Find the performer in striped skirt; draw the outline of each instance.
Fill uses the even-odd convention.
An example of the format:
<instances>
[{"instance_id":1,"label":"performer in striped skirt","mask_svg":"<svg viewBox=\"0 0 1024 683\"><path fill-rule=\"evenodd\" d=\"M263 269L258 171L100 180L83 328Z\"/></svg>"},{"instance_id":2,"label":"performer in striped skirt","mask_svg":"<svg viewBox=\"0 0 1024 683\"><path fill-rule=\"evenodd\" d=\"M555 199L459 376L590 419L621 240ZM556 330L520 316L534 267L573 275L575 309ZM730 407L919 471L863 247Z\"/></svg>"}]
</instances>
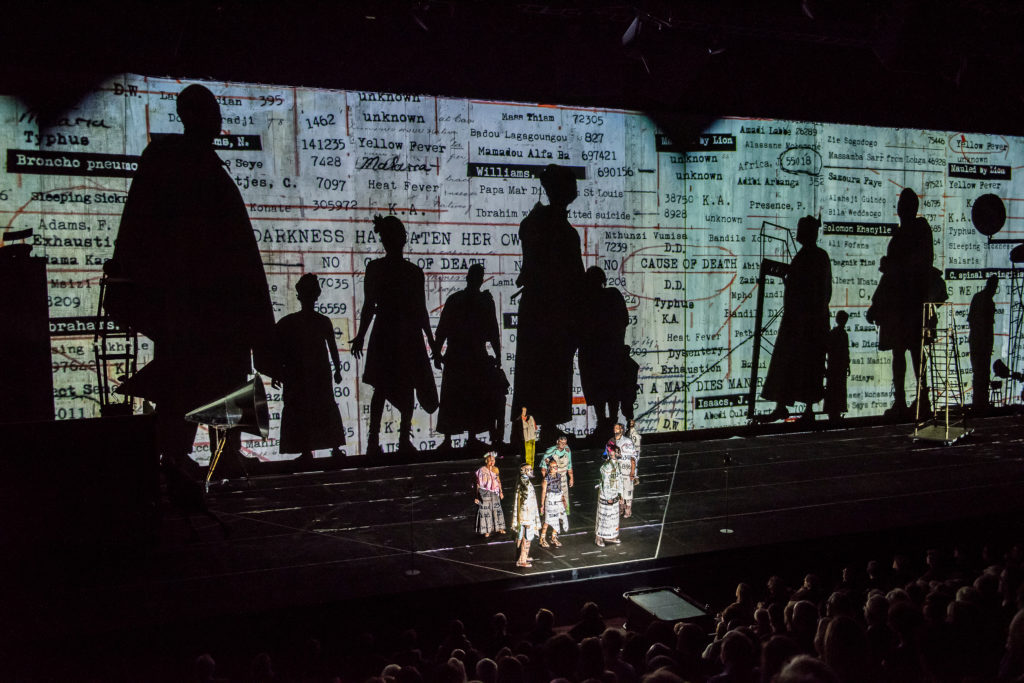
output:
<instances>
[{"instance_id":1,"label":"performer in striped skirt","mask_svg":"<svg viewBox=\"0 0 1024 683\"><path fill-rule=\"evenodd\" d=\"M600 481L597 485L598 493L598 500L595 530L595 544L603 548L606 542L616 544L620 543L619 537L619 500L621 496L620 474L617 460L619 456L619 447L609 443L605 451L606 459L600 469Z\"/></svg>"},{"instance_id":2,"label":"performer in striped skirt","mask_svg":"<svg viewBox=\"0 0 1024 683\"><path fill-rule=\"evenodd\" d=\"M539 544L543 547L550 547L545 537L549 525L552 531L550 543L560 548L562 544L558 539L559 530L568 531L567 498L567 492L564 488L557 460L553 457L549 457L544 464L546 473L542 485L542 507L544 511L544 521L541 530Z\"/></svg>"},{"instance_id":3,"label":"performer in striped skirt","mask_svg":"<svg viewBox=\"0 0 1024 683\"><path fill-rule=\"evenodd\" d=\"M503 496L498 469L495 465L495 452L489 452L484 456L485 465L476 471L476 483L477 497L474 502L478 505L476 521L476 533L481 534L486 538L495 532L505 534L506 527L501 502Z\"/></svg>"}]
</instances>

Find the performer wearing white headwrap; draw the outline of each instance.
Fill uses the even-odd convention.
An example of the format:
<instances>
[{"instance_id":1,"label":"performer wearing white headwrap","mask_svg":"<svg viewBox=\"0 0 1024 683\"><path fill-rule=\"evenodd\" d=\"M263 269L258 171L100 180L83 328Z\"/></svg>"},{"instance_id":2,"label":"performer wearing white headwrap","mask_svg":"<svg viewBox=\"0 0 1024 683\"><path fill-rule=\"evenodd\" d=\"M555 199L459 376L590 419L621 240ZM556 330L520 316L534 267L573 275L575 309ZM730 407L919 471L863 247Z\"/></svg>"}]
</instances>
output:
<instances>
[{"instance_id":1,"label":"performer wearing white headwrap","mask_svg":"<svg viewBox=\"0 0 1024 683\"><path fill-rule=\"evenodd\" d=\"M620 473L620 483L622 496L620 503L620 513L625 519L632 515L632 504L638 456L637 450L632 440L625 435L624 428L620 422L614 425L614 435L609 444L618 446L620 450L620 457L617 463Z\"/></svg>"},{"instance_id":2,"label":"performer wearing white headwrap","mask_svg":"<svg viewBox=\"0 0 1024 683\"><path fill-rule=\"evenodd\" d=\"M620 447L610 444L605 451L606 460L600 468L600 480L596 487L598 491L598 500L595 529L595 543L602 548L606 542L616 544L620 543L619 537L619 500L621 496L620 474L617 462Z\"/></svg>"},{"instance_id":3,"label":"performer wearing white headwrap","mask_svg":"<svg viewBox=\"0 0 1024 683\"><path fill-rule=\"evenodd\" d=\"M533 467L527 463L523 463L520 470L520 476L516 487L512 525L517 537L517 545L520 549L520 554L515 566L522 567L528 567L532 566L528 553L530 545L540 526L540 519L536 495L532 482L533 472Z\"/></svg>"}]
</instances>

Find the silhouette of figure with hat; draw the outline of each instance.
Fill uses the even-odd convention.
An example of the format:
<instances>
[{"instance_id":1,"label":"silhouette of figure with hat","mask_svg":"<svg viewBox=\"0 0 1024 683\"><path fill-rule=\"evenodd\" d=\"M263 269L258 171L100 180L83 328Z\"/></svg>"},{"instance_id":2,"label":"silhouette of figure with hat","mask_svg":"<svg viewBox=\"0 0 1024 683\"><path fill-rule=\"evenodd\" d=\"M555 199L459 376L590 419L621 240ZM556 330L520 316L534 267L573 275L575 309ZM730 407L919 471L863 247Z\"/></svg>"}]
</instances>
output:
<instances>
[{"instance_id":1,"label":"silhouette of figure with hat","mask_svg":"<svg viewBox=\"0 0 1024 683\"><path fill-rule=\"evenodd\" d=\"M882 274L864 319L879 326L878 350L892 350L892 370L894 390L894 404L885 414L901 418L908 413L905 388L906 354L910 352L915 378L919 375L921 360L923 305L929 297L929 285L934 253L930 226L924 218L917 217L918 197L911 188L903 188L896 207L899 221L888 244L886 254L880 261L879 270ZM920 377L922 395L927 404L927 388L924 383L925 377Z\"/></svg>"},{"instance_id":2,"label":"silhouette of figure with hat","mask_svg":"<svg viewBox=\"0 0 1024 683\"><path fill-rule=\"evenodd\" d=\"M568 206L577 196L576 178L570 168L550 164L538 175L550 202L548 206L538 203L521 223L519 233L523 254L521 271L516 283L522 288L517 317L517 343L511 420L515 420L520 406L527 405L538 424L551 425L543 434L553 442L559 433L553 426L570 420L572 416L573 359L577 346L577 318L584 273L579 235L568 220Z\"/></svg>"},{"instance_id":3,"label":"silhouette of figure with hat","mask_svg":"<svg viewBox=\"0 0 1024 683\"><path fill-rule=\"evenodd\" d=\"M322 291L317 276L307 272L296 283L296 293L301 305L301 311L284 316L276 325L276 338L280 369L274 376L275 389L283 383L283 407L281 421L279 448L280 453L300 453L300 460L311 461L313 457L312 451L322 449L334 449L346 443L344 428L333 390L331 367L333 363L333 384L341 383L340 361L333 325L330 318L315 311L314 306Z\"/></svg>"},{"instance_id":4,"label":"silhouette of figure with hat","mask_svg":"<svg viewBox=\"0 0 1024 683\"><path fill-rule=\"evenodd\" d=\"M144 151L126 200L112 260L104 268L112 279L105 304L112 318L143 333L154 342L154 359L118 389L123 393L148 399L156 403L158 438L162 455L177 466L188 465L197 426L182 419L186 412L218 398L245 382L255 359L257 370L269 367L267 349L274 323L265 272L243 198L214 149L213 140L220 132L221 116L216 97L202 85L189 85L177 96L177 111L185 128L184 135L171 135L152 142ZM228 431L228 444L237 457L222 459L224 473L228 475L238 456L239 431Z\"/></svg>"},{"instance_id":5,"label":"silhouette of figure with hat","mask_svg":"<svg viewBox=\"0 0 1024 683\"><path fill-rule=\"evenodd\" d=\"M358 360L362 355L365 336L372 320L373 328L367 350L363 381L373 387L367 455L380 455L379 433L385 400L400 411L399 451L415 451L411 438L411 426L415 395L423 409L432 414L438 407L437 390L423 338L424 334L432 351L436 349L425 301L425 279L422 269L402 257L407 237L403 223L395 216L374 216L374 228L384 246L385 256L367 263L364 280L364 300L357 334L351 341L351 352Z\"/></svg>"},{"instance_id":6,"label":"silhouette of figure with hat","mask_svg":"<svg viewBox=\"0 0 1024 683\"><path fill-rule=\"evenodd\" d=\"M829 305L832 285L830 260L827 253L816 245L820 221L811 215L799 219L796 239L802 245L789 266L785 278L783 313L762 392L763 398L776 401L776 409L766 417L770 419L783 419L788 416L788 406L800 401L806 405L801 420L813 421L813 405L824 397L825 362L829 331Z\"/></svg>"}]
</instances>

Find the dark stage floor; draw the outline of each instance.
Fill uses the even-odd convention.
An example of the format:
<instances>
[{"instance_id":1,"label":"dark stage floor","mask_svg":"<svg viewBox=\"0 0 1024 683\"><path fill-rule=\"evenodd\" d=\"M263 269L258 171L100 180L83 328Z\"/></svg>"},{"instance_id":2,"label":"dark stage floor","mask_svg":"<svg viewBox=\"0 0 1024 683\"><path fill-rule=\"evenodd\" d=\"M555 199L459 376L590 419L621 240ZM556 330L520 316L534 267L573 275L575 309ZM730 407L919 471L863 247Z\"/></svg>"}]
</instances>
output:
<instances>
[{"instance_id":1,"label":"dark stage floor","mask_svg":"<svg viewBox=\"0 0 1024 683\"><path fill-rule=\"evenodd\" d=\"M151 551L113 560L101 554L48 582L48 600L34 601L33 620L60 624L70 632L123 628L329 603L487 582L506 588L604 576L674 564L702 554L1019 511L1024 480L1024 438L1018 416L976 420L973 435L950 447L911 440L907 424L644 446L632 519L623 520L622 545L598 548L592 540L599 450L574 451L575 486L571 491L571 531L562 534L563 549L534 547L532 569L514 568L512 540L497 536L487 540L473 535L475 507L470 486L477 461L385 466L254 478L250 489L213 492L208 501L231 531L226 539L212 520L196 518L201 540L190 543L184 519L165 509L159 544ZM506 491L505 510L509 516L517 460L507 456L499 462ZM728 454L733 464L727 470L722 462Z\"/></svg>"}]
</instances>

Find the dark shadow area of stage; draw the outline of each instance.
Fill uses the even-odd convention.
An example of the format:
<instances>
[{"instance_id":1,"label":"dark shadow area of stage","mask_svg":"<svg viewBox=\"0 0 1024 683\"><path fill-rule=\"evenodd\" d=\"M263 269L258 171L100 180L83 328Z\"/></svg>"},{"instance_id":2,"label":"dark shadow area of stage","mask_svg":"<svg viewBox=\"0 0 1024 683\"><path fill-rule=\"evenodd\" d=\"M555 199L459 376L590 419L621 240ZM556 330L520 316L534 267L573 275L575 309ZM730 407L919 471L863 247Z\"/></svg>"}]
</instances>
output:
<instances>
[{"instance_id":1,"label":"dark shadow area of stage","mask_svg":"<svg viewBox=\"0 0 1024 683\"><path fill-rule=\"evenodd\" d=\"M979 517L1018 514L1024 480L1024 439L1017 416L979 420L971 437L951 447L913 441L906 425L648 445L642 451L633 517L622 522L622 545L598 548L593 541L594 503L599 450L577 450L574 456L575 487L571 489L570 531L562 534L562 549L533 547L533 569L515 569L512 542L507 536L484 539L472 533L475 514L471 484L475 462L461 461L377 466L328 472L254 478L249 487L214 492L208 503L228 524L227 538L212 520L196 518L201 540L189 543L185 520L165 505L157 545L126 548L78 540L70 546L44 549L49 566L34 568L9 596L23 627L49 632L96 632L212 618L481 584L500 590L659 569L709 554ZM504 478L506 518L510 513L516 457L507 456L497 462ZM25 504L49 500L39 490L26 492Z\"/></svg>"}]
</instances>

